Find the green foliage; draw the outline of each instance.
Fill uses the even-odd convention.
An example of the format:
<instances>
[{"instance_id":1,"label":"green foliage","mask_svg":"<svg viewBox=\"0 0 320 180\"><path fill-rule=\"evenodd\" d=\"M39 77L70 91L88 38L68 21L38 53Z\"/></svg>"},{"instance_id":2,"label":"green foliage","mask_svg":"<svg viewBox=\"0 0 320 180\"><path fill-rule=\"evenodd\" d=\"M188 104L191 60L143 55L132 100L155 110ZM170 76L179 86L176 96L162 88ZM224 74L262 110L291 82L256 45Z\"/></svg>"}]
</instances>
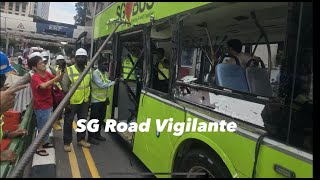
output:
<instances>
[{"instance_id":1,"label":"green foliage","mask_svg":"<svg viewBox=\"0 0 320 180\"><path fill-rule=\"evenodd\" d=\"M87 2L77 2L75 5L77 13L77 14L78 15L74 16L75 24L76 25L84 26L85 24L86 11L87 7Z\"/></svg>"}]
</instances>

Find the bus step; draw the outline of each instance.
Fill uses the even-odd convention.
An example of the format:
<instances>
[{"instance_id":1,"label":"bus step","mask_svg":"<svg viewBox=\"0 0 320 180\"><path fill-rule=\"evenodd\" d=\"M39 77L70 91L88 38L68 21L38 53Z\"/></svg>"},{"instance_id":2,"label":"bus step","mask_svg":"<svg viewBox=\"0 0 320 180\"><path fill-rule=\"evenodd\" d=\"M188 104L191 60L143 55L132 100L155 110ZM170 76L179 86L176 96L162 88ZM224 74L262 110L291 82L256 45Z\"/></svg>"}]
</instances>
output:
<instances>
[{"instance_id":1,"label":"bus step","mask_svg":"<svg viewBox=\"0 0 320 180\"><path fill-rule=\"evenodd\" d=\"M125 140L129 145L131 148L133 145L133 134L134 136L133 132L130 132L126 131L124 132L117 132L123 140Z\"/></svg>"}]
</instances>

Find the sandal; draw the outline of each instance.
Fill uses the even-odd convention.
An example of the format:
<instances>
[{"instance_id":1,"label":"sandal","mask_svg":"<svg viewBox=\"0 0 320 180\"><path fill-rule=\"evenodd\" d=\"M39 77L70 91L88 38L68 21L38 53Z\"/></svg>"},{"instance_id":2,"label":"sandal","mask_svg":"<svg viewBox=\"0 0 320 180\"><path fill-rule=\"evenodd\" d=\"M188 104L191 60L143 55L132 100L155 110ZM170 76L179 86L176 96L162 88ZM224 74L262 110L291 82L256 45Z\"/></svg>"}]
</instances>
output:
<instances>
[{"instance_id":1,"label":"sandal","mask_svg":"<svg viewBox=\"0 0 320 180\"><path fill-rule=\"evenodd\" d=\"M41 156L47 156L50 154L48 153L47 152L47 151L43 149L44 150L37 150L36 153L37 154Z\"/></svg>"},{"instance_id":2,"label":"sandal","mask_svg":"<svg viewBox=\"0 0 320 180\"><path fill-rule=\"evenodd\" d=\"M44 148L53 148L54 147L53 144L52 144L48 142L44 144L43 147Z\"/></svg>"}]
</instances>

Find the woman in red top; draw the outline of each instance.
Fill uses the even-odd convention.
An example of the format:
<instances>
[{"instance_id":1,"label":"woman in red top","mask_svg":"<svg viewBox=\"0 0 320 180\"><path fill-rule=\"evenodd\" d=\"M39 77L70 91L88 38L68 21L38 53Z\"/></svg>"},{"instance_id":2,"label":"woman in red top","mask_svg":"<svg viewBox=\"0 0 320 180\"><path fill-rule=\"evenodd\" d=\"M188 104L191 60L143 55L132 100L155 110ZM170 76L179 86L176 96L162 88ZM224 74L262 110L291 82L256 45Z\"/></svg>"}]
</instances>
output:
<instances>
[{"instance_id":1,"label":"woman in red top","mask_svg":"<svg viewBox=\"0 0 320 180\"><path fill-rule=\"evenodd\" d=\"M51 114L53 105L52 88L53 83L61 81L63 75L58 70L56 78L50 73L46 71L46 66L40 56L35 56L28 60L28 65L30 69L34 70L34 74L31 78L31 86L33 97L34 97L33 108L36 115L37 123L37 128L39 132L46 123ZM48 142L48 138L49 134L47 134L44 140L37 149L36 154L43 156L47 156L49 155L44 148L49 148L54 146Z\"/></svg>"}]
</instances>

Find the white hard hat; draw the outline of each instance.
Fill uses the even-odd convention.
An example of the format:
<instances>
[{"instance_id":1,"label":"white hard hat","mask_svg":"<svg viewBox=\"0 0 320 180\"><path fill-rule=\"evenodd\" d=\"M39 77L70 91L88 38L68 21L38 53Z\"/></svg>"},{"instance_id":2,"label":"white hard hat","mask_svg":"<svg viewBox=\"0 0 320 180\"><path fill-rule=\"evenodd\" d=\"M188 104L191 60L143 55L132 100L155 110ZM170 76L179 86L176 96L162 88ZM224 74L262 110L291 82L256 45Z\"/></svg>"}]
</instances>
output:
<instances>
[{"instance_id":1,"label":"white hard hat","mask_svg":"<svg viewBox=\"0 0 320 180\"><path fill-rule=\"evenodd\" d=\"M46 51L42 51L44 52L41 52L41 54L44 58L44 56L49 56L47 52Z\"/></svg>"},{"instance_id":2,"label":"white hard hat","mask_svg":"<svg viewBox=\"0 0 320 180\"><path fill-rule=\"evenodd\" d=\"M58 55L56 59L58 60L59 59L65 59L64 56L60 55Z\"/></svg>"},{"instance_id":3,"label":"white hard hat","mask_svg":"<svg viewBox=\"0 0 320 180\"><path fill-rule=\"evenodd\" d=\"M87 56L87 51L85 50L86 49L80 48L76 51L75 56L77 56L82 55Z\"/></svg>"},{"instance_id":4,"label":"white hard hat","mask_svg":"<svg viewBox=\"0 0 320 180\"><path fill-rule=\"evenodd\" d=\"M33 53L29 55L29 59L34 58L32 57L38 56L43 58L40 52L33 52Z\"/></svg>"}]
</instances>

